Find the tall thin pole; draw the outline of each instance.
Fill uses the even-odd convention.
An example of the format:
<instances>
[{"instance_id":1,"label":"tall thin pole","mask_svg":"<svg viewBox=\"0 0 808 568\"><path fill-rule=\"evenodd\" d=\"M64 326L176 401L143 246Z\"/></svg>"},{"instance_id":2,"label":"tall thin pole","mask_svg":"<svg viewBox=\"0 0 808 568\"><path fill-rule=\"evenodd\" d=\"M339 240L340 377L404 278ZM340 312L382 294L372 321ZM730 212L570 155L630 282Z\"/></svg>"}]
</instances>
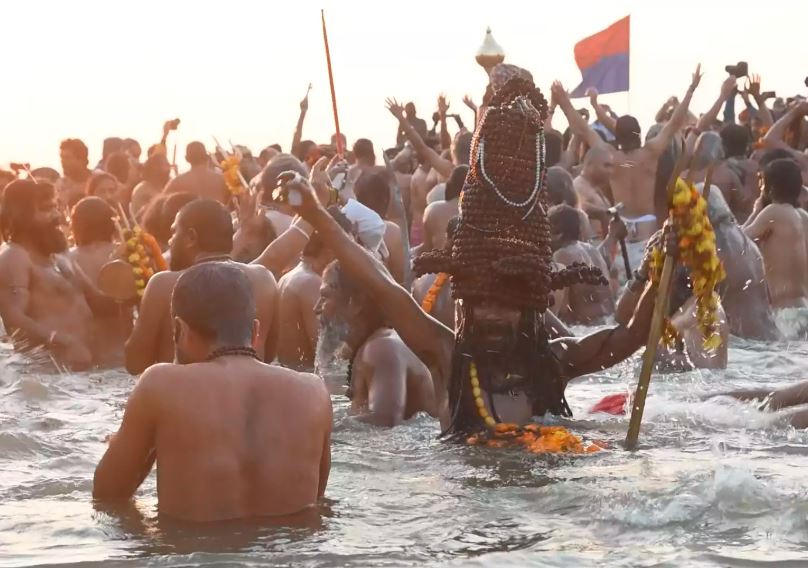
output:
<instances>
[{"instance_id":1,"label":"tall thin pole","mask_svg":"<svg viewBox=\"0 0 808 568\"><path fill-rule=\"evenodd\" d=\"M322 27L329 79L333 110L336 134L336 146L337 152L340 157L344 156L344 151L339 122L337 103L336 98L334 81L330 53L324 10L321 10Z\"/></svg>"}]
</instances>

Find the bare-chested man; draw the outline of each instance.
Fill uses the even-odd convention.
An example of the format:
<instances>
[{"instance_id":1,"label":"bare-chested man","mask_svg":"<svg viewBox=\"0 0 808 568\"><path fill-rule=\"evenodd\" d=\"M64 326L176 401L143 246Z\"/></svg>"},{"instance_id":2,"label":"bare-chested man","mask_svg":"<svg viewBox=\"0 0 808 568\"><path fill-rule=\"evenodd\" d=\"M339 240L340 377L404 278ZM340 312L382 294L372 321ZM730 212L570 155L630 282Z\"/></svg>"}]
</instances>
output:
<instances>
[{"instance_id":1,"label":"bare-chested man","mask_svg":"<svg viewBox=\"0 0 808 568\"><path fill-rule=\"evenodd\" d=\"M589 149L585 156L581 173L573 180L574 188L579 198L580 208L584 210L590 218L592 227L596 235L602 238L607 234L608 220L611 216L607 210L612 206L607 197L613 169L613 161L612 152L604 146L598 145Z\"/></svg>"},{"instance_id":2,"label":"bare-chested man","mask_svg":"<svg viewBox=\"0 0 808 568\"><path fill-rule=\"evenodd\" d=\"M176 519L201 522L253 517L293 515L315 505L324 494L330 470L331 400L320 378L262 363L255 350L264 344L258 333L261 325L250 279L232 263L206 262L184 271L172 289L171 310L177 364L155 364L142 375L129 397L120 427L96 469L93 486L93 498L104 503L121 503L129 500L157 462L158 512Z\"/></svg>"},{"instance_id":3,"label":"bare-chested man","mask_svg":"<svg viewBox=\"0 0 808 568\"><path fill-rule=\"evenodd\" d=\"M334 260L333 253L317 232L314 232L303 250L301 260L296 267L284 275L278 282L279 296L278 310L279 324L277 362L283 366L297 370L313 370L319 327L315 307L319 300L323 269ZM329 212L346 232L352 232L351 223L337 207L330 207Z\"/></svg>"},{"instance_id":4,"label":"bare-chested man","mask_svg":"<svg viewBox=\"0 0 808 568\"><path fill-rule=\"evenodd\" d=\"M115 232L114 219L118 214L100 197L89 196L82 199L74 206L71 215L71 228L75 241L75 246L68 251L67 255L78 269L82 271L94 286L98 287L98 277L104 265L116 256L116 245L113 240ZM124 344L132 330L132 307L128 305L120 305L115 313L104 315L97 315L94 319L94 336L93 349L98 354L97 361L105 366L121 366L124 360Z\"/></svg>"},{"instance_id":5,"label":"bare-chested man","mask_svg":"<svg viewBox=\"0 0 808 568\"><path fill-rule=\"evenodd\" d=\"M452 427L456 417L450 413L449 400L455 400L449 389L459 388L454 377L458 376L460 360L453 362L457 338L452 330L425 314L406 290L397 285L379 262L369 255L343 231L317 200L311 186L301 178L286 184L286 189L300 191L304 202L296 210L322 234L334 251L349 280L363 291L408 347L428 368L433 380L438 411L443 429L459 433L477 429L471 425ZM584 337L554 339L549 345L558 364L557 370L547 371L557 375L551 380L561 380L564 385L573 378L611 366L634 353L647 338L653 307L654 288L649 285L642 295L633 318L627 324L609 327ZM480 328L469 338L485 350L487 346L497 346L496 350L488 352L497 360L485 368L500 369L504 379L510 368L514 369L527 362L512 350L512 340L520 326L520 310L500 304L487 302L473 307L475 322ZM485 395L495 400L500 419L504 422L527 423L538 410L522 386L510 393ZM473 400L464 398L456 403L462 407L463 421L473 421L477 413Z\"/></svg>"},{"instance_id":6,"label":"bare-chested man","mask_svg":"<svg viewBox=\"0 0 808 568\"><path fill-rule=\"evenodd\" d=\"M604 275L608 274L608 267L600 251L595 247L581 240L580 220L578 210L567 205L558 205L551 208L548 214L554 251L553 260L564 266L570 266L577 263L595 267ZM614 299L611 289L607 286L590 285L582 283L565 288L559 305L554 307L554 311L564 323L590 325L603 323L606 318L614 313Z\"/></svg>"},{"instance_id":7,"label":"bare-chested man","mask_svg":"<svg viewBox=\"0 0 808 568\"><path fill-rule=\"evenodd\" d=\"M771 295L772 306L778 310L796 308L804 311L808 305L808 214L797 205L802 189L800 168L792 159L779 159L770 163L764 171L764 194L756 202L752 213L743 228L747 235L759 243L765 266L766 278ZM802 327L808 326L808 318L805 313L800 316ZM769 197L771 204L763 207L762 200Z\"/></svg>"},{"instance_id":8,"label":"bare-chested man","mask_svg":"<svg viewBox=\"0 0 808 568\"><path fill-rule=\"evenodd\" d=\"M5 243L0 250L0 315L7 333L12 334L18 347L25 349L38 346L45 346L58 362L75 370L87 370L98 358L93 335L93 314L110 314L115 312L115 304L101 296L81 270L76 270L70 259L59 255L67 250L67 241L59 226L64 222L57 206L55 191L52 185L17 179L4 189L0 219Z\"/></svg>"},{"instance_id":9,"label":"bare-chested man","mask_svg":"<svg viewBox=\"0 0 808 568\"><path fill-rule=\"evenodd\" d=\"M135 186L132 192L129 208L131 216L139 223L146 209L149 204L156 196L160 195L170 179L171 165L164 154L157 152L149 157L143 165L142 172L142 181Z\"/></svg>"},{"instance_id":10,"label":"bare-chested man","mask_svg":"<svg viewBox=\"0 0 808 568\"><path fill-rule=\"evenodd\" d=\"M738 337L761 340L773 340L778 338L779 334L772 315L762 256L756 244L741 230L725 198L725 193L714 183L708 195L708 215L716 235L717 250L727 276L718 288L731 332ZM695 182L696 188L703 192L703 182L710 166L721 167L721 154L722 140L716 132L707 131L701 134L696 141L690 169L682 176Z\"/></svg>"},{"instance_id":11,"label":"bare-chested man","mask_svg":"<svg viewBox=\"0 0 808 568\"><path fill-rule=\"evenodd\" d=\"M344 349L350 361L348 381L348 395L352 403L352 411L364 421L380 426L396 426L419 412L426 412L432 416L437 416L433 385L428 369L405 344L395 331L385 324L383 313L361 290L337 263L333 263L324 271L320 297L316 309L324 334L331 342L321 341L318 347L332 351L332 340L338 349Z\"/></svg>"},{"instance_id":12,"label":"bare-chested man","mask_svg":"<svg viewBox=\"0 0 808 568\"><path fill-rule=\"evenodd\" d=\"M623 203L623 219L628 229L628 247L631 266L637 266L641 260L647 239L659 228L660 222L655 216L654 197L654 185L658 159L668 146L673 137L685 123L691 98L701 79L700 65L693 76L688 90L672 116L658 134L643 145L641 141L639 123L633 116L625 115L607 125L615 134L618 147L617 151L607 143L589 126L571 104L569 97L560 82L555 82L552 87L553 99L565 114L573 132L592 148L599 146L611 152L613 157L613 166L610 185L615 202ZM609 122L607 114L598 112L599 119Z\"/></svg>"},{"instance_id":13,"label":"bare-chested man","mask_svg":"<svg viewBox=\"0 0 808 568\"><path fill-rule=\"evenodd\" d=\"M468 173L468 165L461 165L455 167L446 183L444 200L429 204L424 211L423 223L424 229L424 239L421 252L426 252L433 249L444 249L449 221L458 214L458 200Z\"/></svg>"},{"instance_id":14,"label":"bare-chested man","mask_svg":"<svg viewBox=\"0 0 808 568\"><path fill-rule=\"evenodd\" d=\"M210 160L206 148L201 142L195 141L187 145L186 152L186 161L190 164L191 169L171 180L164 189L165 194L183 192L191 193L200 197L215 200L221 203L229 203L230 195L225 184L223 175L210 167Z\"/></svg>"},{"instance_id":15,"label":"bare-chested man","mask_svg":"<svg viewBox=\"0 0 808 568\"><path fill-rule=\"evenodd\" d=\"M157 273L149 280L140 306L139 315L132 333L126 345L126 366L130 373L139 374L152 364L172 361L174 354L174 336L169 307L172 291L182 271L198 263L214 261L229 261L233 243L233 227L230 215L223 205L210 199L198 199L186 205L180 210L172 227L172 236L169 242L171 271ZM260 359L270 361L274 358L277 335L277 285L271 273L261 265L234 263L232 265L243 271L253 286L260 324L258 332L259 344L257 349Z\"/></svg>"},{"instance_id":16,"label":"bare-chested man","mask_svg":"<svg viewBox=\"0 0 808 568\"><path fill-rule=\"evenodd\" d=\"M85 188L92 172L88 167L88 150L85 144L79 139L65 139L60 146L60 156L63 174L60 180L56 184L57 199L67 207L71 207L85 195Z\"/></svg>"}]
</instances>

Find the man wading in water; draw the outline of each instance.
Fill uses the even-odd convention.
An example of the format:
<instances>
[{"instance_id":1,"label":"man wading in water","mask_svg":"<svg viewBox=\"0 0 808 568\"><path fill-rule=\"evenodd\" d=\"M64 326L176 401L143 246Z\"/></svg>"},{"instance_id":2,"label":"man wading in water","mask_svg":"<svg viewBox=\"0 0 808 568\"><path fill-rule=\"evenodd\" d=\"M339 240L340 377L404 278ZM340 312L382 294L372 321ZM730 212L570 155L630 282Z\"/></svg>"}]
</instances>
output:
<instances>
[{"instance_id":1,"label":"man wading in water","mask_svg":"<svg viewBox=\"0 0 808 568\"><path fill-rule=\"evenodd\" d=\"M157 364L146 370L129 396L121 425L95 472L92 497L103 502L128 501L157 462L158 509L161 513L181 520L206 521L293 514L315 504L324 493L330 469L331 399L321 379L260 362L256 349L260 346L258 317L253 287L248 276L233 263L205 262L184 270L173 289L171 305L175 342L175 359L181 364Z\"/></svg>"},{"instance_id":2,"label":"man wading in water","mask_svg":"<svg viewBox=\"0 0 808 568\"><path fill-rule=\"evenodd\" d=\"M284 193L303 199L296 211L316 228L333 249L342 267L376 304L404 342L430 369L444 434L465 435L502 422L524 424L548 412L566 417L572 414L563 394L568 380L611 366L633 354L647 339L653 307L654 288L647 284L630 323L603 329L584 337L549 340L544 329L544 315L552 289L577 283L606 282L597 270L576 266L552 274L550 239L544 194L545 167L543 122L547 112L546 101L529 80L513 79L497 92L477 128L473 141L470 171L461 197L460 221L450 253L435 250L418 258L417 272L450 272L454 297L459 303L457 333L425 314L407 291L395 283L382 265L346 235L318 201L312 188L300 175L284 184Z\"/></svg>"}]
</instances>

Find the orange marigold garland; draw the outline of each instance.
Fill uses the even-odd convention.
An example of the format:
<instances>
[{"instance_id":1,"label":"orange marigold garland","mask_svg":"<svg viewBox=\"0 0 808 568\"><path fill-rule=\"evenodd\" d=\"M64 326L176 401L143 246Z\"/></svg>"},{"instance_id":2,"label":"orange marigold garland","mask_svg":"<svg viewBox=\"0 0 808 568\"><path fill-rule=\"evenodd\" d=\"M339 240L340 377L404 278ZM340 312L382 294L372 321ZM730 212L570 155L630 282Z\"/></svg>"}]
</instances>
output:
<instances>
[{"instance_id":1,"label":"orange marigold garland","mask_svg":"<svg viewBox=\"0 0 808 568\"><path fill-rule=\"evenodd\" d=\"M721 345L721 339L717 329L717 317L718 295L715 288L727 276L717 253L715 234L707 213L707 202L694 186L678 178L675 185L672 200L671 212L677 232L680 261L689 270L693 293L696 299L698 325L704 337L704 348L715 349ZM659 281L664 261L664 254L660 244L653 250L651 278L655 283ZM662 341L670 348L677 337L677 333L670 320L666 320Z\"/></svg>"},{"instance_id":2,"label":"orange marigold garland","mask_svg":"<svg viewBox=\"0 0 808 568\"><path fill-rule=\"evenodd\" d=\"M594 443L585 444L582 439L561 426L541 426L537 424L529 424L523 427L508 423L498 423L488 412L483 399L476 364L472 361L469 370L472 394L480 416L489 430L471 436L466 440L468 444L499 448L509 446L522 446L531 453L566 453L579 454L594 453L604 448Z\"/></svg>"},{"instance_id":3,"label":"orange marigold garland","mask_svg":"<svg viewBox=\"0 0 808 568\"><path fill-rule=\"evenodd\" d=\"M143 231L139 226L122 231L126 248L125 258L132 267L138 297L143 296L146 285L155 272L168 270L160 248L153 236Z\"/></svg>"},{"instance_id":4,"label":"orange marigold garland","mask_svg":"<svg viewBox=\"0 0 808 568\"><path fill-rule=\"evenodd\" d=\"M436 278L428 290L422 303L422 308L427 314L431 314L434 308L438 296L449 277L449 273L442 273L437 274Z\"/></svg>"}]
</instances>

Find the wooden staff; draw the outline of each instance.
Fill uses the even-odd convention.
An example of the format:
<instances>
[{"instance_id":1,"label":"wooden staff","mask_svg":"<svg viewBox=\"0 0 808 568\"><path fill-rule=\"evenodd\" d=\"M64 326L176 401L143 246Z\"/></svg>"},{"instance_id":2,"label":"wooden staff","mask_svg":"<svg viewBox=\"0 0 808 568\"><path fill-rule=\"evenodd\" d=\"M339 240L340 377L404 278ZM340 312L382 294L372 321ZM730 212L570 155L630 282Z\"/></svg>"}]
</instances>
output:
<instances>
[{"instance_id":1,"label":"wooden staff","mask_svg":"<svg viewBox=\"0 0 808 568\"><path fill-rule=\"evenodd\" d=\"M177 162L176 164L177 145L175 142L173 145L172 156L171 169L173 170L175 177L178 175Z\"/></svg>"},{"instance_id":2,"label":"wooden staff","mask_svg":"<svg viewBox=\"0 0 808 568\"><path fill-rule=\"evenodd\" d=\"M344 154L344 150L341 137L336 97L329 45L327 34L326 23L324 15L324 10L321 10L322 27L329 79L336 133L336 146L337 154L342 158Z\"/></svg>"},{"instance_id":3,"label":"wooden staff","mask_svg":"<svg viewBox=\"0 0 808 568\"><path fill-rule=\"evenodd\" d=\"M636 449L643 412L658 345L662 334L664 321L667 310L675 260L670 254L666 254L656 296L655 304L649 333L637 387L634 398L628 431L625 443L626 449L631 450ZM687 160L686 152L683 151L676 163L667 188L667 202L670 206L677 179L682 171ZM669 222L672 221L672 215L668 215ZM671 222L670 230L674 230Z\"/></svg>"}]
</instances>

